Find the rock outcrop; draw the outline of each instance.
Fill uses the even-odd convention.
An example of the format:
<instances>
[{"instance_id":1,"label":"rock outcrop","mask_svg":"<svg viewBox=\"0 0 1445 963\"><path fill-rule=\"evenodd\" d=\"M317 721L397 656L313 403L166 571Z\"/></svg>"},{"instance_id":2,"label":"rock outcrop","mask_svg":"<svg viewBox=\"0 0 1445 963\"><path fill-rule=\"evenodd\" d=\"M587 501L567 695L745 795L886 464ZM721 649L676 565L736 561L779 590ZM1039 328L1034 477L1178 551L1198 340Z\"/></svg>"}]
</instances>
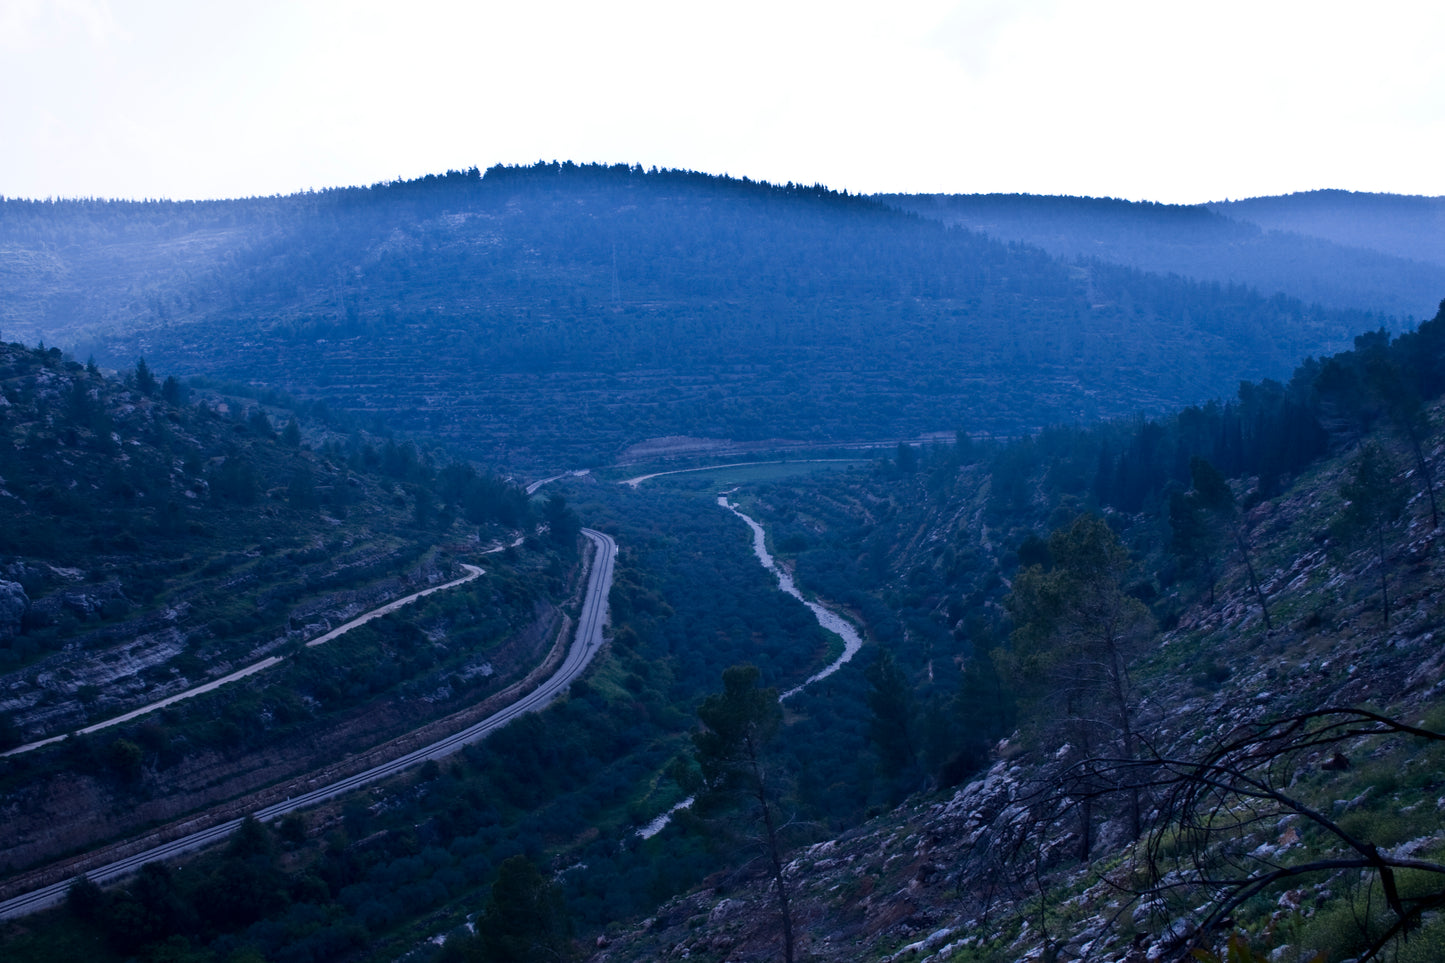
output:
<instances>
[{"instance_id":1,"label":"rock outcrop","mask_svg":"<svg viewBox=\"0 0 1445 963\"><path fill-rule=\"evenodd\" d=\"M0 643L7 643L18 635L21 630L24 618L30 606L30 601L22 585L16 582L0 580Z\"/></svg>"}]
</instances>

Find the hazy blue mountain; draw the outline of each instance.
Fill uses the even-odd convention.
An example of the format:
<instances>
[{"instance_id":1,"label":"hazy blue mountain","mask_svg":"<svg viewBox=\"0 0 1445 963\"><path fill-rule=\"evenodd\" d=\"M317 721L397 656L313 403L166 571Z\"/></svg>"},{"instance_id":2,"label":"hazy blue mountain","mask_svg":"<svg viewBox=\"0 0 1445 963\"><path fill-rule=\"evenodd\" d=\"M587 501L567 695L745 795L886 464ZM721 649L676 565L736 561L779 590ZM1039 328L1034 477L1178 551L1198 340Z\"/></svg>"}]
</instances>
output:
<instances>
[{"instance_id":1,"label":"hazy blue mountain","mask_svg":"<svg viewBox=\"0 0 1445 963\"><path fill-rule=\"evenodd\" d=\"M1445 267L1445 197L1414 196L1332 190L1319 190L1274 197L1261 197L1206 205L1213 211L1275 231L1287 231Z\"/></svg>"},{"instance_id":2,"label":"hazy blue mountain","mask_svg":"<svg viewBox=\"0 0 1445 963\"><path fill-rule=\"evenodd\" d=\"M897 207L1009 241L1024 241L1066 259L1099 259L1147 271L1249 286L1333 307L1383 312L1405 323L1432 317L1445 289L1445 209L1432 199L1319 192L1214 205L1173 205L1099 198L1022 195L884 195L880 198Z\"/></svg>"},{"instance_id":3,"label":"hazy blue mountain","mask_svg":"<svg viewBox=\"0 0 1445 963\"><path fill-rule=\"evenodd\" d=\"M242 262L242 254L276 234L282 211L294 212L306 196L206 202L116 202L100 200L37 201L0 197L0 335L7 341L69 345L96 332L116 327L129 327L143 320L187 317L207 307L194 299L223 285Z\"/></svg>"},{"instance_id":4,"label":"hazy blue mountain","mask_svg":"<svg viewBox=\"0 0 1445 963\"><path fill-rule=\"evenodd\" d=\"M1232 393L1240 378L1285 377L1302 356L1338 351L1382 318L1261 295L1245 287L1162 276L1097 261L1082 265L827 189L640 168L542 164L285 197L199 204L6 201L0 209L0 248L7 252L6 326L123 366L143 355L163 370L263 384L457 441L474 456L511 463L604 460L640 440L673 434L735 439L895 437L961 429L1013 432L1044 424L1169 407Z\"/></svg>"}]
</instances>

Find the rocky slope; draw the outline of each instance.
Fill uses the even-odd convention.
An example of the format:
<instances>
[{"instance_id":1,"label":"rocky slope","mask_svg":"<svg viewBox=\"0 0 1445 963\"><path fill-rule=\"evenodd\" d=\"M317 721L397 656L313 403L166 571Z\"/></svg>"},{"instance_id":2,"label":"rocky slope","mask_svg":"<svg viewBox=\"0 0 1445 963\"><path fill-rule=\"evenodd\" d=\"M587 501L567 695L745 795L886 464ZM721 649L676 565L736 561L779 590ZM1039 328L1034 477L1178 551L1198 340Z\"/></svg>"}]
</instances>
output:
<instances>
[{"instance_id":1,"label":"rocky slope","mask_svg":"<svg viewBox=\"0 0 1445 963\"><path fill-rule=\"evenodd\" d=\"M557 632L571 562L541 541L483 553L496 540L511 546L529 517L525 493L460 462L440 466L410 445L355 435L348 440L311 423L304 438L293 412L279 418L255 403L160 380L141 363L124 378L112 378L49 349L0 344L0 731L0 751L70 733L191 688L268 657L285 657L266 671L116 726L0 758L0 873L8 873L272 785L465 710L531 671ZM359 613L460 575L462 560L485 562L484 577L406 607L315 649L302 645Z\"/></svg>"},{"instance_id":2,"label":"rocky slope","mask_svg":"<svg viewBox=\"0 0 1445 963\"><path fill-rule=\"evenodd\" d=\"M1355 958L1365 947L1356 918L1377 936L1386 918L1378 879L1357 868L1328 869L1282 878L1230 912L1223 926L1197 933L1221 897L1181 855L1178 801L1166 767L1138 768L1146 801L1143 834L1135 839L1118 794L1081 791L1079 757L1067 733L1035 725L998 744L986 772L959 788L922 795L853 831L793 853L788 869L799 960L1149 960L1186 958L1190 948L1218 949L1232 930L1274 960ZM1393 609L1386 628L1380 606L1378 560L1370 550L1352 550L1331 537L1347 460L1343 456L1322 463L1279 496L1257 505L1249 515L1275 627L1266 630L1242 571L1227 572L1216 601L1190 601L1175 627L1160 634L1132 671L1141 697L1136 710L1154 759L1194 760L1264 723L1326 707L1370 707L1405 723L1445 731L1443 550L1421 495L1390 540L1386 563ZM1202 859L1229 858L1231 871L1246 878L1348 853L1350 847L1300 813L1312 811L1383 853L1430 862L1445 853L1440 741L1396 734L1290 748L1277 742L1270 784L1298 806L1229 797L1213 811L1217 821L1250 810L1210 841ZM782 937L776 901L760 867L751 867L661 907L653 918L599 939L592 960L772 960L780 958ZM1433 959L1442 938L1440 921L1429 916L1400 959ZM1092 802L1092 853L1081 861L1079 832L1085 799ZM1410 885L1440 891L1439 874L1421 873ZM1438 435L1430 459L1443 455Z\"/></svg>"}]
</instances>

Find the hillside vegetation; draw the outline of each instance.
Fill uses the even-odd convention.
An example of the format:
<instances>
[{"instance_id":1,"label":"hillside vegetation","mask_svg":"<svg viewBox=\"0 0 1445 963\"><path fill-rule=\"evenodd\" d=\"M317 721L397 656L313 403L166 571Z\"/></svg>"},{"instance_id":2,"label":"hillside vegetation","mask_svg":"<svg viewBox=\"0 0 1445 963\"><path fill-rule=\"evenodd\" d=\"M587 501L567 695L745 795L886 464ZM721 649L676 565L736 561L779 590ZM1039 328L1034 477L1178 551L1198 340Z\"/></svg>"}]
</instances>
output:
<instances>
[{"instance_id":1,"label":"hillside vegetation","mask_svg":"<svg viewBox=\"0 0 1445 963\"><path fill-rule=\"evenodd\" d=\"M460 461L441 464L409 443L321 431L310 444L294 416L277 418L259 405L158 379L142 361L123 381L62 357L59 350L0 345L0 449L6 452L0 488L0 750L76 731L274 656L285 658L267 671L126 723L0 759L0 807L8 830L0 847L0 865L12 872L320 766L472 705L530 671L550 645L575 554L564 513L552 513L550 537L519 541L540 519L521 490ZM485 577L366 625L318 649L302 645L371 608L462 574L462 561L484 562ZM483 552L516 542L504 555Z\"/></svg>"},{"instance_id":2,"label":"hillside vegetation","mask_svg":"<svg viewBox=\"0 0 1445 963\"><path fill-rule=\"evenodd\" d=\"M1101 262L1079 265L830 190L641 168L540 164L288 197L197 204L3 201L0 245L13 268L3 277L11 329L124 367L143 355L166 370L259 384L443 438L483 461L519 465L598 464L649 438L859 440L967 430L1011 433L1053 423L1168 409L1231 391L1240 378L1283 377L1301 356L1344 349L1353 335L1380 323L1371 313L1320 308L1239 287L1153 275Z\"/></svg>"},{"instance_id":3,"label":"hillside vegetation","mask_svg":"<svg viewBox=\"0 0 1445 963\"><path fill-rule=\"evenodd\" d=\"M1437 959L1445 894L1445 843L1438 816L1445 720L1440 708L1441 557L1434 476L1445 448L1439 397L1445 386L1444 313L1406 337L1363 337L1354 351L1301 367L1287 386L1245 385L1238 403L1183 411L1169 419L1057 431L1005 447L963 444L907 453L864 473L799 486L761 485L749 500L804 585L862 615L871 637L869 749L880 785L932 787L870 823L795 850L788 868L799 959L1222 959L1277 951L1272 959ZM784 939L772 886L756 865L747 884L716 876L708 887L661 907L649 927L620 935L597 959L776 959Z\"/></svg>"},{"instance_id":4,"label":"hillside vegetation","mask_svg":"<svg viewBox=\"0 0 1445 963\"><path fill-rule=\"evenodd\" d=\"M0 926L6 960L182 961L747 960L1286 960L1438 957L1444 890L1438 470L1445 450L1445 308L1418 327L1391 315L1437 283L1431 264L1397 259L1377 218L1349 245L1277 234L1211 210L1061 199L880 199L678 171L542 163L286 197L189 204L0 201L0 326L51 346L0 345L0 749L0 858L0 896L73 875L97 847L245 812L484 715L567 638L588 559L578 535L583 520L618 540L606 645L563 698L451 756L266 826L247 820L224 848L144 870L104 891L79 878L65 906ZM841 651L804 603L780 591L718 491L762 523L773 551L804 592L859 626L868 642L846 666L780 701ZM111 728L77 730L275 655L267 670ZM364 611L481 568L484 573L315 647L306 644ZM1038 232L1037 247L940 222L966 210ZM481 464L547 478L536 497Z\"/></svg>"},{"instance_id":5,"label":"hillside vegetation","mask_svg":"<svg viewBox=\"0 0 1445 963\"><path fill-rule=\"evenodd\" d=\"M1385 194L1336 190L1318 190L1279 196L1209 203L1207 207L1230 217L1258 225L1267 230L1311 236L1346 245L1378 251L1396 257L1445 266L1445 198Z\"/></svg>"}]
</instances>

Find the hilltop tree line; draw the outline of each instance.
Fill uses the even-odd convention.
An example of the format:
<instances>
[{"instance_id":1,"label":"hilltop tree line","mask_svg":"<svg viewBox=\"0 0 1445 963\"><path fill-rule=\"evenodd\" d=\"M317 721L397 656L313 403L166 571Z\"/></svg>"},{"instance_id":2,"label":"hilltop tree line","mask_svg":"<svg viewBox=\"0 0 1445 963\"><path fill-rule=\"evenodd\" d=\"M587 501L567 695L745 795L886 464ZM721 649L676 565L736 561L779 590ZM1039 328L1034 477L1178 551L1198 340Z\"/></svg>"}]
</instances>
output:
<instances>
[{"instance_id":1,"label":"hilltop tree line","mask_svg":"<svg viewBox=\"0 0 1445 963\"><path fill-rule=\"evenodd\" d=\"M0 325L58 331L112 363L130 364L141 352L168 370L264 384L363 418L383 416L399 429L444 438L458 450L494 464L605 460L636 441L675 433L739 439L899 437L965 423L1010 435L1060 418L1090 420L1136 410L1163 410L1228 388L1226 378L1280 375L1308 352L1347 346L1349 334L1382 323L1370 313L1330 310L1228 284L1184 280L1102 263L1069 265L1032 246L997 241L839 191L633 166L538 163L295 196L178 207L184 264L153 261L168 233L154 209L96 202L5 202L18 251L13 300ZM106 282L70 291L92 270Z\"/></svg>"}]
</instances>

